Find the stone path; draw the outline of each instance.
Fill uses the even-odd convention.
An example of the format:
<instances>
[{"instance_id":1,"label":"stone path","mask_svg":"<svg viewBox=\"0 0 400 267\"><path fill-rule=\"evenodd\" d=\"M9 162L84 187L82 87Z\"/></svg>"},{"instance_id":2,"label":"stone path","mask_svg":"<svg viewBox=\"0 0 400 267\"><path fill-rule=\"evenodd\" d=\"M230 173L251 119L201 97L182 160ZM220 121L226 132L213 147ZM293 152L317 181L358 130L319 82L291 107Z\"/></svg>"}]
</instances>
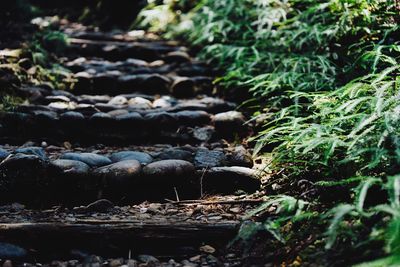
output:
<instances>
[{"instance_id":1,"label":"stone path","mask_svg":"<svg viewBox=\"0 0 400 267\"><path fill-rule=\"evenodd\" d=\"M57 266L77 266L84 263L135 266L218 266L224 261L228 267L240 264L235 254L227 258L221 250L236 235L244 213L259 203L255 193L260 189L262 173L254 166L251 154L241 142L251 133L251 125L245 124L246 116L236 110L237 105L220 97L212 82L217 72L210 66L193 58L189 50L175 43L158 40L155 36L146 35L139 38L126 33L95 32L78 24L67 24L60 27L71 38L67 50L58 55L61 63L73 72L74 85L71 91L53 90L45 86L23 86L17 90L30 101L19 106L14 111L0 113L0 196L0 259L12 259L21 262L40 258L49 261L62 256L66 261L52 262ZM86 253L98 253L105 256L118 255L125 259L88 258ZM141 252L163 257L161 261ZM128 251L137 260L126 259ZM181 261L164 260L175 256ZM9 267L10 262L3 262L3 266Z\"/></svg>"}]
</instances>

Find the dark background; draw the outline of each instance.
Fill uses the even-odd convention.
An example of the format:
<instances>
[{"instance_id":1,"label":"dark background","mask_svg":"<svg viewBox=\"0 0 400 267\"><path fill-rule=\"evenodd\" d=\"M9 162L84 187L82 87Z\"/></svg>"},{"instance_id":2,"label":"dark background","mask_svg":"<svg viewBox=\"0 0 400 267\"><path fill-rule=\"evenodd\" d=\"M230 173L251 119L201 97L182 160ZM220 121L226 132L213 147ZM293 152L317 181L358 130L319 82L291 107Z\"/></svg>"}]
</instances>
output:
<instances>
[{"instance_id":1,"label":"dark background","mask_svg":"<svg viewBox=\"0 0 400 267\"><path fill-rule=\"evenodd\" d=\"M0 20L5 27L11 21L28 19L34 16L43 15L56 15L73 20L78 20L84 23L95 25L104 28L128 28L134 21L137 15L142 8L146 6L147 0L50 0L4 0L0 9Z\"/></svg>"}]
</instances>

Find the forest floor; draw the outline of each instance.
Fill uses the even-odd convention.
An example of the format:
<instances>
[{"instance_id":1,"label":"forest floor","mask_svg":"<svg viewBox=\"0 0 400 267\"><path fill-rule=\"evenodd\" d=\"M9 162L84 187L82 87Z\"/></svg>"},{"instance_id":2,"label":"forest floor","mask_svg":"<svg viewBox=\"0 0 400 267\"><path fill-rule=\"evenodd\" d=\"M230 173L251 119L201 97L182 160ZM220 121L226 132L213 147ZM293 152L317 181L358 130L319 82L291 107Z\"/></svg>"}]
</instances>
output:
<instances>
[{"instance_id":1,"label":"forest floor","mask_svg":"<svg viewBox=\"0 0 400 267\"><path fill-rule=\"evenodd\" d=\"M155 36L138 31L128 32L102 32L92 27L61 20L55 23L59 32L68 37L68 45L62 50L55 46L51 52L55 60L63 69L61 87L67 88L72 84L73 90L61 90L28 78L20 83L7 71L13 63L28 77L35 77L40 70L27 58L15 52L19 45L5 41L1 43L2 80L12 85L18 104L4 103L0 118L0 171L1 175L0 238L0 258L4 267L41 265L62 266L174 266L256 266L261 264L252 252L243 253L233 241L246 220L252 220L247 214L265 200L261 180L267 176L263 160L254 158L245 140L252 134L252 123L247 123L248 113L237 111L238 103L226 100L213 83L216 70L211 66L197 60L192 52L178 43L162 40Z\"/></svg>"}]
</instances>

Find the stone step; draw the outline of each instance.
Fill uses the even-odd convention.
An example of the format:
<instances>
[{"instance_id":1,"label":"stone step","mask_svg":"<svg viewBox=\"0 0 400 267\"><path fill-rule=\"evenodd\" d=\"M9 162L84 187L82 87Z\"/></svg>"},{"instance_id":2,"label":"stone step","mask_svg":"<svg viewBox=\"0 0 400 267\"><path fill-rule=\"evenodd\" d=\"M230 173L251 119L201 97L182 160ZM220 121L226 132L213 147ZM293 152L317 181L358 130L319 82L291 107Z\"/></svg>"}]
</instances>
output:
<instances>
[{"instance_id":1,"label":"stone step","mask_svg":"<svg viewBox=\"0 0 400 267\"><path fill-rule=\"evenodd\" d=\"M73 86L73 91L76 95L83 94L89 94L93 95L103 94L114 95L132 93L138 92L146 94L169 94L179 98L187 98L194 97L199 94L204 94L211 95L214 89L213 78L206 76L197 76L189 77L172 75L173 76L154 73L124 74L119 71L111 71L106 73L92 74L88 72L81 72L74 74L74 78L76 81Z\"/></svg>"},{"instance_id":2,"label":"stone step","mask_svg":"<svg viewBox=\"0 0 400 267\"><path fill-rule=\"evenodd\" d=\"M64 140L77 142L136 143L144 142L149 143L165 142L182 143L186 142L191 143L211 142L223 138L229 139L247 135L250 127L245 124L245 117L242 113L235 111L229 111L235 108L235 104L219 98L201 96L191 99L177 99L166 95L157 97L149 95L137 94L125 94L112 97L108 95L80 95L76 96L69 92L57 90L49 90L42 87L28 87L20 89L21 93L27 97L32 104L24 104L16 107L13 112L0 112L0 122L1 142L21 142L17 140L29 139Z\"/></svg>"},{"instance_id":3,"label":"stone step","mask_svg":"<svg viewBox=\"0 0 400 267\"><path fill-rule=\"evenodd\" d=\"M90 40L107 41L131 42L136 41L148 41L164 43L165 44L176 45L176 42L170 41L164 41L160 40L157 36L150 34L146 33L143 31L132 31L127 33L125 32L101 32L89 31L75 30L70 28L64 30L64 33L70 38Z\"/></svg>"},{"instance_id":4,"label":"stone step","mask_svg":"<svg viewBox=\"0 0 400 267\"><path fill-rule=\"evenodd\" d=\"M186 110L175 112L167 112L163 111L139 113L134 111L118 110L113 113L99 112L93 113L93 106L84 107L90 110L86 115L78 111L67 111L59 114L53 111L13 112L0 112L0 143L17 141L22 139L45 140L63 140L87 143L135 143L186 143L196 143L207 142L223 138L232 139L238 136L246 136L248 132L243 115L235 111L220 113L213 115L203 111L194 111Z\"/></svg>"},{"instance_id":5,"label":"stone step","mask_svg":"<svg viewBox=\"0 0 400 267\"><path fill-rule=\"evenodd\" d=\"M222 204L204 205L198 203L191 205L181 205L170 203L163 204L157 203L143 203L139 205L115 206L110 201L101 200L86 206L71 208L54 207L46 210L30 210L19 204L0 206L0 249L4 255L3 259L26 260L30 258L50 260L62 256L68 258L77 257L79 253L86 255L97 253L103 255L125 257L142 258L139 254L148 254L159 257L186 256L190 257L204 253L213 254L219 254L218 249L224 246L234 238L239 228L244 212L254 207L254 204Z\"/></svg>"},{"instance_id":6,"label":"stone step","mask_svg":"<svg viewBox=\"0 0 400 267\"><path fill-rule=\"evenodd\" d=\"M230 222L216 223L207 222L203 223L181 222L172 222L167 224L124 221L118 222L112 222L105 220L101 223L91 220L74 223L67 222L63 223L52 222L36 223L38 222L8 224L0 222L0 239L11 240L13 244L19 244L19 248L27 247L31 251L19 260L33 258L46 259L63 258L67 257L76 259L78 255L82 257L97 253L102 255L127 256L130 250L140 260L148 253L157 256L157 258L190 257L198 255L203 243L211 244L215 247L223 247L233 239L238 232L239 224ZM58 239L61 242L53 242Z\"/></svg>"},{"instance_id":7,"label":"stone step","mask_svg":"<svg viewBox=\"0 0 400 267\"><path fill-rule=\"evenodd\" d=\"M162 74L174 74L180 76L213 76L218 72L204 63L193 60L189 55L181 54L179 58L177 54L173 60L172 58L166 63L166 58L151 62L131 58L121 61L114 62L97 58L90 58L80 57L73 60L69 60L62 62L63 66L75 73L83 72L87 72L91 75L109 74L131 75L140 74L149 74L153 73Z\"/></svg>"},{"instance_id":8,"label":"stone step","mask_svg":"<svg viewBox=\"0 0 400 267\"><path fill-rule=\"evenodd\" d=\"M175 52L187 52L186 48L182 47L160 42L143 42L145 41L137 42L111 41L70 38L69 40L69 44L65 52L65 56L72 57L78 55L88 57L98 57L110 60L123 60L129 58L133 58L151 61L157 60L168 55L172 52L172 56Z\"/></svg>"},{"instance_id":9,"label":"stone step","mask_svg":"<svg viewBox=\"0 0 400 267\"><path fill-rule=\"evenodd\" d=\"M92 106L92 115L96 112L106 112L123 109L143 113L151 111L166 111L173 112L187 110L201 110L213 114L230 111L236 109L236 104L216 97L209 97L205 95L198 95L194 98L179 99L169 95L152 95L136 93L128 94L123 94L112 96L106 94L102 95L75 95L70 91L64 91L47 89L43 87L26 87L18 89L22 97L28 98L29 104L24 104L15 108L15 111L21 112L32 111L53 111L57 112L62 111L89 111Z\"/></svg>"},{"instance_id":10,"label":"stone step","mask_svg":"<svg viewBox=\"0 0 400 267\"><path fill-rule=\"evenodd\" d=\"M104 197L114 201L131 201L158 200L168 198L197 198L207 194L230 194L240 190L247 192L253 192L259 189L261 184L259 171L250 168L252 164L250 157L243 147L238 147L230 150L187 147L163 149L150 148L132 151L114 151L108 154L106 149L101 153L70 150L66 151L49 145L47 149L50 153L39 147L26 147L0 150L0 172L2 176L0 180L0 191L2 203L22 202L30 205L65 203L80 203L94 200Z\"/></svg>"},{"instance_id":11,"label":"stone step","mask_svg":"<svg viewBox=\"0 0 400 267\"><path fill-rule=\"evenodd\" d=\"M164 257L191 257L190 261L182 262L182 266L193 266L192 262L214 266L223 265L213 255L236 236L245 213L261 202L252 198L260 193L262 171L253 166L253 159L244 146L227 145L229 141L236 144L251 134L251 125L246 124L246 116L236 110L236 104L218 98L213 81L218 74L216 70L204 62L197 61L189 50L178 43L161 40L153 35L138 31L128 32L98 32L79 24L70 24L63 20L59 28L70 37L68 47L61 53L57 52L62 65L72 72L65 75L66 81L75 81L70 91L55 90L45 86L25 86L16 90L18 95L27 99L25 103L0 114L0 237L0 266L13 266L6 259L17 259L18 266L34 267L21 262L26 259L36 263L38 259L62 259L83 258L82 264L75 262L53 262L50 266L92 266L100 266L99 259L87 256L93 253L129 257L128 261L112 263L108 266L137 266L131 256L142 262L139 266L165 266L154 261L154 257L140 254L149 254ZM9 144L25 144L17 147Z\"/></svg>"},{"instance_id":12,"label":"stone step","mask_svg":"<svg viewBox=\"0 0 400 267\"><path fill-rule=\"evenodd\" d=\"M143 63L131 62L134 60L128 60L124 62L113 63L101 60L92 60L86 63L81 63L82 58L74 61L65 63L65 66L74 72L72 77L75 81L73 87L74 94L109 94L114 95L122 93L140 92L154 94L172 94L177 97L192 97L198 94L205 94L212 95L214 86L212 76L216 75L217 73L203 64L194 64L190 63L180 64L175 63L169 64L163 62Z\"/></svg>"},{"instance_id":13,"label":"stone step","mask_svg":"<svg viewBox=\"0 0 400 267\"><path fill-rule=\"evenodd\" d=\"M70 24L68 25L61 25L60 30L70 38L83 39L91 40L108 41L132 42L135 41L147 42L149 41L162 43L163 44L177 46L179 42L171 40L163 40L157 35L153 33L146 32L142 30L134 30L127 32L118 30L108 31L97 31L92 29L88 29L86 26L80 25L76 25L75 24L76 28Z\"/></svg>"}]
</instances>

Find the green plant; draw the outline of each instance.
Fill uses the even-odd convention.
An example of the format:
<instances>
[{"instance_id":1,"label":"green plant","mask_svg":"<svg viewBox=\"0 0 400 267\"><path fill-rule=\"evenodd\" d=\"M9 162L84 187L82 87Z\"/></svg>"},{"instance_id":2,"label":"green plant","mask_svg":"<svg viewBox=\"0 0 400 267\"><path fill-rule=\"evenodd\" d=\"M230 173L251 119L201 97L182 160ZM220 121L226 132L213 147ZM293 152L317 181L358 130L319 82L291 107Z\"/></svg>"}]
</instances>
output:
<instances>
[{"instance_id":1,"label":"green plant","mask_svg":"<svg viewBox=\"0 0 400 267\"><path fill-rule=\"evenodd\" d=\"M326 248L331 249L338 238L339 235L343 235L342 227L349 228L348 235L354 235L353 228L360 227L360 223L354 223L363 220L378 220L377 224L381 229L385 228L384 232L378 229L369 229L369 236L364 237L364 242L369 242L372 240L384 241L386 245L381 253L386 256L379 259L356 265L357 267L366 266L398 266L400 263L400 240L399 236L400 230L400 175L389 176L386 183L383 183L382 180L375 177L365 177L365 179L355 190L356 196L354 204L342 204L333 209L329 212L328 216L332 217L330 225L327 232L327 239ZM374 197L369 195L369 191L373 186L377 186L383 190L389 196L386 202L371 206L366 205L367 198Z\"/></svg>"},{"instance_id":2,"label":"green plant","mask_svg":"<svg viewBox=\"0 0 400 267\"><path fill-rule=\"evenodd\" d=\"M22 100L21 98L9 95L4 95L0 97L1 102L0 106L0 110L5 111L13 111L17 106L23 102L23 98Z\"/></svg>"},{"instance_id":3,"label":"green plant","mask_svg":"<svg viewBox=\"0 0 400 267\"><path fill-rule=\"evenodd\" d=\"M249 231L250 227L243 227L239 233L238 237L244 239L248 239L253 237L253 231L262 229L267 231L275 238L279 241L284 243L285 239L280 232L282 227L289 221L294 222L302 220L311 216L313 216L313 212L307 212L306 209L310 203L303 200L297 199L293 197L285 195L277 195L279 196L274 196L264 203L257 208L249 212L244 219L249 219L254 217L258 215L271 209L271 216L260 224L256 224L257 226L253 230Z\"/></svg>"},{"instance_id":4,"label":"green plant","mask_svg":"<svg viewBox=\"0 0 400 267\"><path fill-rule=\"evenodd\" d=\"M322 195L305 196L307 200L313 198L313 206L317 207L316 222L323 224L327 217L333 219L324 238L327 251L320 254L330 254L337 240L349 250L361 249L372 240L385 241L384 236L397 234L399 217L395 215L397 207L393 205L399 197L389 198L385 194L395 191L388 189L391 179L400 173L400 116L399 95L400 50L399 3L394 0L227 0L216 1L204 0L195 4L189 12L169 1L164 1L162 10L169 12L168 24L164 26L148 17L146 24L156 31L165 30L167 37L178 37L196 47L203 47L201 57L222 69L224 74L216 79L216 83L227 90L232 88L251 92L254 98L245 103L259 109L253 115L264 118L263 129L250 140L256 141L255 154L261 154L272 147L271 168L279 174L283 168L289 185L293 186L297 180L305 179L324 194L341 191L327 202ZM255 216L276 205L283 208L260 222L245 225L241 232L242 239L249 239L262 229L267 231L279 240L296 239L296 234L283 236L281 229L288 221L308 216L309 211L292 204L300 197L290 188L282 188L286 196L274 196L251 216ZM396 240L388 241L386 251L378 250L370 255L360 255L357 261L370 260L386 254L390 256L376 263L397 264L398 254ZM369 191L380 187L378 204L366 200ZM361 240L366 233L370 236L369 240ZM376 215L384 221L375 220Z\"/></svg>"},{"instance_id":5,"label":"green plant","mask_svg":"<svg viewBox=\"0 0 400 267\"><path fill-rule=\"evenodd\" d=\"M26 49L26 52L31 55L32 61L36 66L34 75L31 77L31 81L38 84L43 83L47 83L54 88L63 89L68 89L73 81L71 77L71 72L67 69L58 64L52 53L56 52L60 53L66 49L69 43L67 36L64 33L48 29L44 29L43 31L36 34Z\"/></svg>"}]
</instances>

